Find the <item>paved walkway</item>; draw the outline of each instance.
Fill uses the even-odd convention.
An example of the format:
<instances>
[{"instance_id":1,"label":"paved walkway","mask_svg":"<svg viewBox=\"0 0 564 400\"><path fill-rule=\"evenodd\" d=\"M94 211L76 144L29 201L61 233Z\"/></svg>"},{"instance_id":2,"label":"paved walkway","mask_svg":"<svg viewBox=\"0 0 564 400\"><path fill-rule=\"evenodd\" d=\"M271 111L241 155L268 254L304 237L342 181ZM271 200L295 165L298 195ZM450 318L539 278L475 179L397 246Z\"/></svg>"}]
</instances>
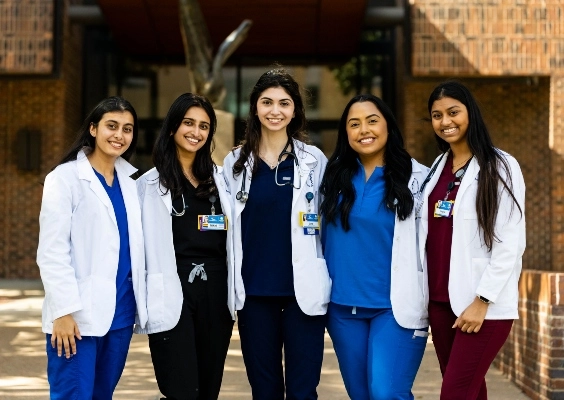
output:
<instances>
[{"instance_id":1,"label":"paved walkway","mask_svg":"<svg viewBox=\"0 0 564 400\"><path fill-rule=\"evenodd\" d=\"M41 307L43 295L41 283L37 281L16 281L0 279L0 399L8 400L31 399L48 399L48 387L45 368L45 336L41 332ZM146 335L134 335L125 371L115 393L114 399L123 400L155 400L160 398L150 359ZM250 390L246 377L240 347L238 333L235 329L228 355L220 399L231 400L251 400ZM344 388L330 339L326 334L325 345L325 356L322 371L321 383L318 390L319 398L323 400L344 400L348 398ZM441 378L432 343L429 343L413 389L416 400L438 399ZM528 398L498 371L492 368L487 375L490 399L498 400L524 400Z\"/></svg>"}]
</instances>

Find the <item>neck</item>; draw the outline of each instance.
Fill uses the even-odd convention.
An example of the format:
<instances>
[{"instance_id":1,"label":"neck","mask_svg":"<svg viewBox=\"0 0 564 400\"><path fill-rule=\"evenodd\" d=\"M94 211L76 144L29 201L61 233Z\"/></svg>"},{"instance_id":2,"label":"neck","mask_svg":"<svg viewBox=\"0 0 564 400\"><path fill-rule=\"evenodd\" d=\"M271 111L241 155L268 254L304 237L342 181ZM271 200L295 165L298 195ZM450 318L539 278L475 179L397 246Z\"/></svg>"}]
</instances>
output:
<instances>
[{"instance_id":1,"label":"neck","mask_svg":"<svg viewBox=\"0 0 564 400\"><path fill-rule=\"evenodd\" d=\"M284 150L286 145L288 141L288 137L285 130L284 131L270 132L265 132L264 129L261 133L261 137L259 145L259 152L262 154L273 154L277 156Z\"/></svg>"},{"instance_id":2,"label":"neck","mask_svg":"<svg viewBox=\"0 0 564 400\"><path fill-rule=\"evenodd\" d=\"M472 153L467 143L460 143L462 144L455 145L451 145L450 148L453 155L453 159L456 165L456 161L461 162L462 160L466 160L471 158L473 154Z\"/></svg>"},{"instance_id":3,"label":"neck","mask_svg":"<svg viewBox=\"0 0 564 400\"><path fill-rule=\"evenodd\" d=\"M185 175L187 174L191 176L193 176L192 171L192 167L194 163L196 153L189 152L183 153L178 152L177 155L180 164Z\"/></svg>"},{"instance_id":4,"label":"neck","mask_svg":"<svg viewBox=\"0 0 564 400\"><path fill-rule=\"evenodd\" d=\"M91 165L95 170L106 178L106 180L113 180L115 166L115 162L118 157L112 157L102 153L103 152L94 150L87 157Z\"/></svg>"}]
</instances>

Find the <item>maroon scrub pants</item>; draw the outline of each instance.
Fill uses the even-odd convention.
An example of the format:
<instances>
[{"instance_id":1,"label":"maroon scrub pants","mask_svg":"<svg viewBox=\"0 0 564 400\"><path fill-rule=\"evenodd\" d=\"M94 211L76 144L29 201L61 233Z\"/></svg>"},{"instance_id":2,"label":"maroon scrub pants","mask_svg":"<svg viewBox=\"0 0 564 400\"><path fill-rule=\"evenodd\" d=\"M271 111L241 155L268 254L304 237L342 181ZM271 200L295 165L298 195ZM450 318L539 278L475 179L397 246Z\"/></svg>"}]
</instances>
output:
<instances>
[{"instance_id":1,"label":"maroon scrub pants","mask_svg":"<svg viewBox=\"0 0 564 400\"><path fill-rule=\"evenodd\" d=\"M485 376L491 364L508 337L514 320L484 320L479 333L464 333L458 328L452 328L457 317L453 312L449 302L443 302L429 301L429 316L432 336L443 379L440 400L487 400L487 392Z\"/></svg>"}]
</instances>

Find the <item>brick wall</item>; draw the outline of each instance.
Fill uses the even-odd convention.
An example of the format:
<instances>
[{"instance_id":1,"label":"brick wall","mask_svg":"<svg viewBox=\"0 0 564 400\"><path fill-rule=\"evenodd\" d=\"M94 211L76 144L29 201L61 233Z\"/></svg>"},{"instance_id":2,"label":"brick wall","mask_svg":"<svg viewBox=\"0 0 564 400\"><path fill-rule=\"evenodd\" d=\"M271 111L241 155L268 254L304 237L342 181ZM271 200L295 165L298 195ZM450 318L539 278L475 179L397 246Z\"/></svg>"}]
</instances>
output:
<instances>
[{"instance_id":1,"label":"brick wall","mask_svg":"<svg viewBox=\"0 0 564 400\"><path fill-rule=\"evenodd\" d=\"M81 111L81 33L80 29L65 22L64 24L61 72L59 77L31 79L14 77L10 79L5 76L0 79L0 147L0 161L2 165L0 172L0 269L0 278L38 278L39 274L35 261L38 233L38 220L42 191L41 182L69 145L80 123ZM23 172L17 168L17 132L25 128L41 131L41 167L39 172Z\"/></svg>"},{"instance_id":2,"label":"brick wall","mask_svg":"<svg viewBox=\"0 0 564 400\"><path fill-rule=\"evenodd\" d=\"M497 366L515 382L530 398L542 400L549 399L555 400L564 399L564 274L529 270L523 272L520 281L520 294L519 311L520 319L515 322L509 337L507 341L495 362Z\"/></svg>"},{"instance_id":3,"label":"brick wall","mask_svg":"<svg viewBox=\"0 0 564 400\"><path fill-rule=\"evenodd\" d=\"M491 0L487 1L471 0L462 2L458 0L410 0L412 63L412 72L415 76L446 75L468 76L473 75L545 75L558 71L564 71L564 5L562 0Z\"/></svg>"}]
</instances>

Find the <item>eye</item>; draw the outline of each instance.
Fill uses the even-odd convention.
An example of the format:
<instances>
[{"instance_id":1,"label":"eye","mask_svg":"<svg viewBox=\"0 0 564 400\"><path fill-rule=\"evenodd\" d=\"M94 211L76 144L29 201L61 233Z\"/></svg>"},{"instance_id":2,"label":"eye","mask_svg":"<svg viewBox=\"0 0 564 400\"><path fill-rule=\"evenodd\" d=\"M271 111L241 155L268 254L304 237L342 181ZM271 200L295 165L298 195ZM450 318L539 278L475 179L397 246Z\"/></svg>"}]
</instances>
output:
<instances>
[{"instance_id":1,"label":"eye","mask_svg":"<svg viewBox=\"0 0 564 400\"><path fill-rule=\"evenodd\" d=\"M458 114L460 112L457 110L452 110L450 114L452 116L454 116Z\"/></svg>"},{"instance_id":2,"label":"eye","mask_svg":"<svg viewBox=\"0 0 564 400\"><path fill-rule=\"evenodd\" d=\"M351 128L355 128L359 126L359 123L357 122L353 122L349 124L350 129Z\"/></svg>"},{"instance_id":3,"label":"eye","mask_svg":"<svg viewBox=\"0 0 564 400\"><path fill-rule=\"evenodd\" d=\"M192 126L193 124L191 120L185 120L184 123L186 126Z\"/></svg>"},{"instance_id":4,"label":"eye","mask_svg":"<svg viewBox=\"0 0 564 400\"><path fill-rule=\"evenodd\" d=\"M127 127L124 127L123 131L127 133L132 133L133 129L133 128L129 126L125 126Z\"/></svg>"},{"instance_id":5,"label":"eye","mask_svg":"<svg viewBox=\"0 0 564 400\"><path fill-rule=\"evenodd\" d=\"M441 118L441 114L437 113L433 113L432 116L433 119L439 119Z\"/></svg>"},{"instance_id":6,"label":"eye","mask_svg":"<svg viewBox=\"0 0 564 400\"><path fill-rule=\"evenodd\" d=\"M291 105L290 104L288 101L284 101L280 103L282 107L283 106L285 107L287 106Z\"/></svg>"},{"instance_id":7,"label":"eye","mask_svg":"<svg viewBox=\"0 0 564 400\"><path fill-rule=\"evenodd\" d=\"M269 100L263 100L262 103L264 105L270 105L271 103L271 101Z\"/></svg>"},{"instance_id":8,"label":"eye","mask_svg":"<svg viewBox=\"0 0 564 400\"><path fill-rule=\"evenodd\" d=\"M378 122L376 119L373 119L369 120L370 125L371 124L374 124Z\"/></svg>"},{"instance_id":9,"label":"eye","mask_svg":"<svg viewBox=\"0 0 564 400\"><path fill-rule=\"evenodd\" d=\"M114 124L108 124L108 128L114 130L112 129L116 129L116 125Z\"/></svg>"},{"instance_id":10,"label":"eye","mask_svg":"<svg viewBox=\"0 0 564 400\"><path fill-rule=\"evenodd\" d=\"M200 127L201 130L209 130L209 125L205 124L201 124Z\"/></svg>"}]
</instances>

